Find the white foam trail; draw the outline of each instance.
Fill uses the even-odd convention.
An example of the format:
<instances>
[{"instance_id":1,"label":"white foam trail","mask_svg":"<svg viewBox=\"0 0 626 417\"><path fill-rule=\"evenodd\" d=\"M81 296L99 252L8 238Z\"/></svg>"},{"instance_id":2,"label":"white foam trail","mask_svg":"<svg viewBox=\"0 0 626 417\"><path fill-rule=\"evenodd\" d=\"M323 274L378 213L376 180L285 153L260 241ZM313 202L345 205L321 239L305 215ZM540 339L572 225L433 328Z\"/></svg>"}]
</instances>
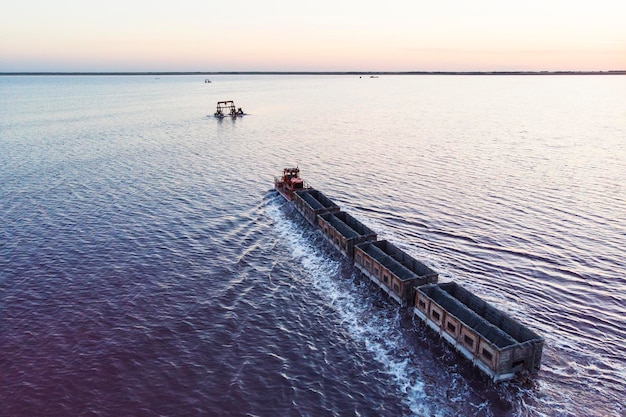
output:
<instances>
[{"instance_id":1,"label":"white foam trail","mask_svg":"<svg viewBox=\"0 0 626 417\"><path fill-rule=\"evenodd\" d=\"M349 288L343 288L338 279L341 263L330 259L319 249L315 248L305 236L305 232L292 221L286 217L276 204L270 203L267 208L268 215L275 220L275 227L281 239L292 251L293 255L309 273L310 281L322 299L327 300L328 305L337 313L342 325L353 339L364 346L382 366L384 371L391 376L399 391L405 395L405 402L414 416L437 415L428 406L423 382L417 374L417 370L410 366L410 354L399 331L398 312L391 318L384 317L375 311L370 304L357 297L357 288L353 281L349 283Z\"/></svg>"}]
</instances>

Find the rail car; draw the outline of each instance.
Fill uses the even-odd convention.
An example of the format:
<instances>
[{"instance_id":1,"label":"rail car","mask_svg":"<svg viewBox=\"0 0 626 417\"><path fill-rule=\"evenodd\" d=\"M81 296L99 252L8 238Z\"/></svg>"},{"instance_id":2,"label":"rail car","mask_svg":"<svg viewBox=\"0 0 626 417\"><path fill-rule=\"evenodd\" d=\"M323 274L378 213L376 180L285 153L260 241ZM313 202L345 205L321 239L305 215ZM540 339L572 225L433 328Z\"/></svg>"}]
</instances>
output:
<instances>
[{"instance_id":1,"label":"rail car","mask_svg":"<svg viewBox=\"0 0 626 417\"><path fill-rule=\"evenodd\" d=\"M371 242L362 243L356 246L354 256L354 265L359 270L402 306L412 305L414 301L415 288L418 286L438 282L438 274L430 268L409 255L386 240L380 240Z\"/></svg>"},{"instance_id":2,"label":"rail car","mask_svg":"<svg viewBox=\"0 0 626 417\"><path fill-rule=\"evenodd\" d=\"M526 371L533 374L539 370L544 340L537 334L454 282L419 286L416 290L414 314L421 319L461 353L495 381L511 379L519 372Z\"/></svg>"},{"instance_id":3,"label":"rail car","mask_svg":"<svg viewBox=\"0 0 626 417\"><path fill-rule=\"evenodd\" d=\"M288 201L292 201L294 197L294 193L299 190L304 190L312 188L300 177L300 171L298 167L291 167L287 168L284 168L281 177L274 177L274 185L276 190Z\"/></svg>"},{"instance_id":4,"label":"rail car","mask_svg":"<svg viewBox=\"0 0 626 417\"><path fill-rule=\"evenodd\" d=\"M411 308L414 316L421 320L494 381L505 381L521 375L536 374L540 368L544 339L539 335L454 282L438 283L438 273L386 240L378 240L377 233L344 211L327 196L305 183L300 176L300 169L296 168L284 168L282 177L275 177L275 189L288 201L293 203L295 208L312 226L317 227L328 241L354 264L355 268L367 277L401 306Z\"/></svg>"},{"instance_id":5,"label":"rail car","mask_svg":"<svg viewBox=\"0 0 626 417\"><path fill-rule=\"evenodd\" d=\"M294 192L293 197L293 202L296 209L313 225L317 225L317 217L322 214L338 212L340 208L320 191L311 188L299 190Z\"/></svg>"}]
</instances>

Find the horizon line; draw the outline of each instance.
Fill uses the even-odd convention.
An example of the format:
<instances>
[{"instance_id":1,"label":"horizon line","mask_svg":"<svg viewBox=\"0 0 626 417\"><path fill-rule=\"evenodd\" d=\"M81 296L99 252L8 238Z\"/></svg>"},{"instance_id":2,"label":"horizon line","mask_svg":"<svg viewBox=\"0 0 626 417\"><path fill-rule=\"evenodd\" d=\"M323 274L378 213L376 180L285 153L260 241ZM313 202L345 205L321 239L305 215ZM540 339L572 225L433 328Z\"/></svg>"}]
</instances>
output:
<instances>
[{"instance_id":1,"label":"horizon line","mask_svg":"<svg viewBox=\"0 0 626 417\"><path fill-rule=\"evenodd\" d=\"M0 72L0 76L21 76L72 75L147 75L626 75L626 70L615 70L583 71L569 70L547 71L528 71L513 70L509 71L22 71Z\"/></svg>"}]
</instances>

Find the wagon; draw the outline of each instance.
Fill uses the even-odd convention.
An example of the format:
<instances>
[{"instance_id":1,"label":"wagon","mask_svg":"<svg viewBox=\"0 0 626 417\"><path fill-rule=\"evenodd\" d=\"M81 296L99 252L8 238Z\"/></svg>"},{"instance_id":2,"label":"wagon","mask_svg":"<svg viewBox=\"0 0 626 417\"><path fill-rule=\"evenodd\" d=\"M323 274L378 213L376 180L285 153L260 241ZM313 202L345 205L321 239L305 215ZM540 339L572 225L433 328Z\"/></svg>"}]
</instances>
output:
<instances>
[{"instance_id":1,"label":"wagon","mask_svg":"<svg viewBox=\"0 0 626 417\"><path fill-rule=\"evenodd\" d=\"M416 288L414 314L421 319L461 353L495 381L508 380L521 373L537 373L540 367L544 339L529 329L454 282L444 283L427 285Z\"/></svg>"},{"instance_id":2,"label":"wagon","mask_svg":"<svg viewBox=\"0 0 626 417\"><path fill-rule=\"evenodd\" d=\"M342 211L332 213L325 213L317 217L317 223L327 240L333 244L339 251L350 259L353 259L354 249L355 245L364 242L377 240L377 234L362 223L347 213Z\"/></svg>"},{"instance_id":3,"label":"wagon","mask_svg":"<svg viewBox=\"0 0 626 417\"><path fill-rule=\"evenodd\" d=\"M308 189L312 188L307 184L304 181L300 176L300 171L298 167L291 167L289 168L284 168L281 177L275 177L274 179L275 189L288 201L292 201L295 191Z\"/></svg>"},{"instance_id":4,"label":"wagon","mask_svg":"<svg viewBox=\"0 0 626 417\"><path fill-rule=\"evenodd\" d=\"M375 283L393 299L403 306L412 305L416 286L437 282L438 274L430 268L395 246L386 240L381 240L374 242L368 242L357 245L354 250L354 266Z\"/></svg>"}]
</instances>

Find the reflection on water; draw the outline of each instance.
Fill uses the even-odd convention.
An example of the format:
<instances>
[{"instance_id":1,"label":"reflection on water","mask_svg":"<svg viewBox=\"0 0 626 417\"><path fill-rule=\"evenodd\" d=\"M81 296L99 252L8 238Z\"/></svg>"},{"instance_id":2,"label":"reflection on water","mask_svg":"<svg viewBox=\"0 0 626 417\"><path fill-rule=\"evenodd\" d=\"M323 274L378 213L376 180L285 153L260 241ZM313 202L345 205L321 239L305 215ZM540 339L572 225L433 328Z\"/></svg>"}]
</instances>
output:
<instances>
[{"instance_id":1,"label":"reflection on water","mask_svg":"<svg viewBox=\"0 0 626 417\"><path fill-rule=\"evenodd\" d=\"M13 416L98 414L187 415L338 415L622 415L626 373L625 290L622 255L626 232L625 78L614 76L477 77L465 76L388 76L373 80L347 76L214 76L211 84L188 77L0 77L0 366L0 414ZM274 174L297 164L308 181L378 233L438 271L442 280L455 280L546 337L542 370L531 385L489 383L456 353L370 286L280 199L268 193ZM249 116L219 121L211 117L216 101L233 99Z\"/></svg>"}]
</instances>

